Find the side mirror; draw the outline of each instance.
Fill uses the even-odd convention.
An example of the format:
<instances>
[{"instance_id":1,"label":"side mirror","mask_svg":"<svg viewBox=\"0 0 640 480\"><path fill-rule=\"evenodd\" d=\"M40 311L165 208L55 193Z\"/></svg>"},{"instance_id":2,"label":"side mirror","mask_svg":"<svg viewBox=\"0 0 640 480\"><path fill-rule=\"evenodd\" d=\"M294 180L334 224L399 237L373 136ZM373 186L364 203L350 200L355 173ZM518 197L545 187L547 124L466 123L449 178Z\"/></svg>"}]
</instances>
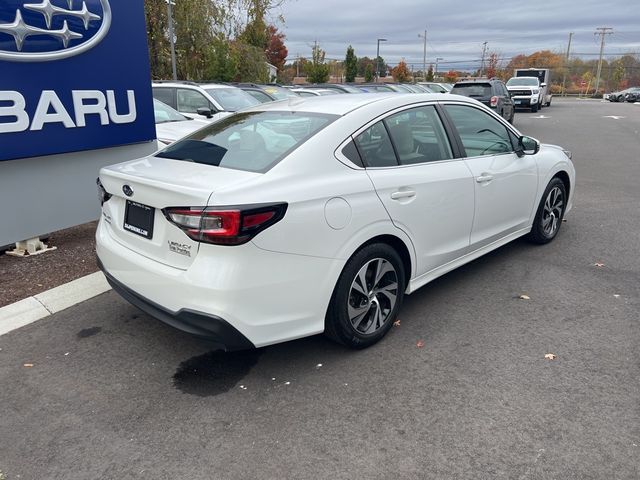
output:
<instances>
[{"instance_id":1,"label":"side mirror","mask_svg":"<svg viewBox=\"0 0 640 480\"><path fill-rule=\"evenodd\" d=\"M547 86L547 84L545 83L541 83L540 87L543 88Z\"/></svg>"},{"instance_id":2,"label":"side mirror","mask_svg":"<svg viewBox=\"0 0 640 480\"><path fill-rule=\"evenodd\" d=\"M213 117L213 113L211 109L210 108L202 107L197 109L197 114L203 116L204 116L209 119Z\"/></svg>"},{"instance_id":3,"label":"side mirror","mask_svg":"<svg viewBox=\"0 0 640 480\"><path fill-rule=\"evenodd\" d=\"M519 156L530 155L534 155L538 153L540 149L540 142L532 137L525 136L521 136L518 140L518 147L515 153Z\"/></svg>"}]
</instances>

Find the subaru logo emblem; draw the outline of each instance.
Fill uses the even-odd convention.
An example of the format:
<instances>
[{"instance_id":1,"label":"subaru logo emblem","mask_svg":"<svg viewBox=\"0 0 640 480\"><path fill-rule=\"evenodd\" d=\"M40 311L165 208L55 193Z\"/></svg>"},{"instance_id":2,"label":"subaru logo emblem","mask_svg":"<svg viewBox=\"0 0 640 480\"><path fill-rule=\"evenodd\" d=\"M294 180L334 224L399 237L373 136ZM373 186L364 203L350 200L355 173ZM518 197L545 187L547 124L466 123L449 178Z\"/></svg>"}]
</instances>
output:
<instances>
[{"instance_id":1,"label":"subaru logo emblem","mask_svg":"<svg viewBox=\"0 0 640 480\"><path fill-rule=\"evenodd\" d=\"M1 0L0 5L0 60L19 62L38 62L58 60L71 57L87 51L102 41L107 34L111 25L112 15L109 0L40 0L40 3L32 3L39 0Z\"/></svg>"},{"instance_id":2,"label":"subaru logo emblem","mask_svg":"<svg viewBox=\"0 0 640 480\"><path fill-rule=\"evenodd\" d=\"M125 184L122 188L124 194L129 197L133 196L134 192L130 186Z\"/></svg>"}]
</instances>

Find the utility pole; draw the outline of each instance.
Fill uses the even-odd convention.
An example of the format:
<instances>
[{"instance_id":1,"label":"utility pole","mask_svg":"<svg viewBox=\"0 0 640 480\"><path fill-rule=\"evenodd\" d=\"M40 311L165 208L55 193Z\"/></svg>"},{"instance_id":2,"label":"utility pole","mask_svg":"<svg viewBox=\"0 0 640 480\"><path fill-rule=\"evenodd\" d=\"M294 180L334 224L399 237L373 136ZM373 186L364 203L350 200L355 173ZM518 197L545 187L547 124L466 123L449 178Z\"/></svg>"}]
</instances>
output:
<instances>
[{"instance_id":1,"label":"utility pole","mask_svg":"<svg viewBox=\"0 0 640 480\"><path fill-rule=\"evenodd\" d=\"M173 0L166 0L168 7L168 21L171 51L172 73L174 82L177 80L177 70L176 61L175 44L174 29L172 11Z\"/></svg>"},{"instance_id":2,"label":"utility pole","mask_svg":"<svg viewBox=\"0 0 640 480\"><path fill-rule=\"evenodd\" d=\"M377 47L376 62L376 66L375 79L377 84L379 81L379 73L380 67L379 63L380 55L380 42L385 42L388 40L384 38L378 38L377 41Z\"/></svg>"},{"instance_id":3,"label":"utility pole","mask_svg":"<svg viewBox=\"0 0 640 480\"><path fill-rule=\"evenodd\" d=\"M423 38L424 42L423 53L423 76L425 81L427 80L426 65L426 55L427 35L427 29L424 30L424 35L422 34L418 34L418 38L419 37Z\"/></svg>"},{"instance_id":4,"label":"utility pole","mask_svg":"<svg viewBox=\"0 0 640 480\"><path fill-rule=\"evenodd\" d=\"M484 41L486 42L483 42L483 46L482 57L481 61L480 74L479 76L482 77L484 73L484 67L485 57L487 46L488 41Z\"/></svg>"},{"instance_id":5,"label":"utility pole","mask_svg":"<svg viewBox=\"0 0 640 480\"><path fill-rule=\"evenodd\" d=\"M440 57L436 57L435 67L434 80L435 80L438 75L438 62L444 58Z\"/></svg>"},{"instance_id":6,"label":"utility pole","mask_svg":"<svg viewBox=\"0 0 640 480\"><path fill-rule=\"evenodd\" d=\"M569 38L565 61L563 76L562 87L562 96L566 96L565 88L566 82L567 65L569 60L571 44L572 40L573 32L569 32Z\"/></svg>"},{"instance_id":7,"label":"utility pole","mask_svg":"<svg viewBox=\"0 0 640 480\"><path fill-rule=\"evenodd\" d=\"M595 91L597 95L599 86L602 66L604 48L605 40L605 36L613 34L613 28L609 27L599 27L593 35L600 35L601 39L601 45L600 49L596 80Z\"/></svg>"}]
</instances>

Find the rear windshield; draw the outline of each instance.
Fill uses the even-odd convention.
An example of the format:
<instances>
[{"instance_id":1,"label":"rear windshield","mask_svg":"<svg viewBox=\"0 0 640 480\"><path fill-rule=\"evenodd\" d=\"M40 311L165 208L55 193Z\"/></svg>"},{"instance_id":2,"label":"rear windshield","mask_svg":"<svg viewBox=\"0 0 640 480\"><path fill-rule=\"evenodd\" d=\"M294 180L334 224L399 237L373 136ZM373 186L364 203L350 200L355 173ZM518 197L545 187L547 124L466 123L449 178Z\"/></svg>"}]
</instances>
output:
<instances>
[{"instance_id":1,"label":"rear windshield","mask_svg":"<svg viewBox=\"0 0 640 480\"><path fill-rule=\"evenodd\" d=\"M488 83L467 83L463 84L455 84L452 90L452 93L474 98L483 98L492 96L491 89L491 85Z\"/></svg>"},{"instance_id":2,"label":"rear windshield","mask_svg":"<svg viewBox=\"0 0 640 480\"><path fill-rule=\"evenodd\" d=\"M300 112L280 112L268 111L237 113L216 122L210 126L174 143L159 153L157 157L181 160L239 170L263 173L269 170L287 155L338 117L334 115Z\"/></svg>"},{"instance_id":3,"label":"rear windshield","mask_svg":"<svg viewBox=\"0 0 640 480\"><path fill-rule=\"evenodd\" d=\"M260 104L260 102L248 93L238 88L232 87L234 88L213 88L205 89L207 93L213 97L223 108L225 111L234 112L242 109Z\"/></svg>"}]
</instances>

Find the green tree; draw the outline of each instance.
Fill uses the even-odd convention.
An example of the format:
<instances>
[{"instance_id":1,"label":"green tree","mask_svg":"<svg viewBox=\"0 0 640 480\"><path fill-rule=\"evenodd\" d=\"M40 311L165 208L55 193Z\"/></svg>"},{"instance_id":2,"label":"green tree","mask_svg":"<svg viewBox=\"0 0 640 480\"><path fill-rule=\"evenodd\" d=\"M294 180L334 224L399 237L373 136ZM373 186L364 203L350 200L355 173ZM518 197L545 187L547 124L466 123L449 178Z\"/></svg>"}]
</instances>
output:
<instances>
[{"instance_id":1,"label":"green tree","mask_svg":"<svg viewBox=\"0 0 640 480\"><path fill-rule=\"evenodd\" d=\"M306 64L307 81L311 83L324 83L328 81L329 77L329 67L325 62L325 53L317 43L312 49L312 61Z\"/></svg>"},{"instance_id":2,"label":"green tree","mask_svg":"<svg viewBox=\"0 0 640 480\"><path fill-rule=\"evenodd\" d=\"M369 83L373 81L374 73L373 63L367 63L365 69L364 74L365 82Z\"/></svg>"},{"instance_id":3,"label":"green tree","mask_svg":"<svg viewBox=\"0 0 640 480\"><path fill-rule=\"evenodd\" d=\"M232 50L230 43L226 37L222 34L218 34L214 39L212 46L209 52L209 58L206 79L215 81L230 82L236 78L238 65L237 57Z\"/></svg>"},{"instance_id":4,"label":"green tree","mask_svg":"<svg viewBox=\"0 0 640 480\"><path fill-rule=\"evenodd\" d=\"M387 65L382 57L378 56L376 60L374 62L377 69L377 74L379 77L383 77L387 76L387 73L389 69L388 65Z\"/></svg>"},{"instance_id":5,"label":"green tree","mask_svg":"<svg viewBox=\"0 0 640 480\"><path fill-rule=\"evenodd\" d=\"M233 55L237 66L236 73L234 80L240 82L247 82L266 83L270 82L268 69L264 50L254 46L239 41L232 44Z\"/></svg>"},{"instance_id":6,"label":"green tree","mask_svg":"<svg viewBox=\"0 0 640 480\"><path fill-rule=\"evenodd\" d=\"M349 44L346 54L344 65L346 82L354 82L356 76L358 72L358 60L355 55L353 47Z\"/></svg>"},{"instance_id":7,"label":"green tree","mask_svg":"<svg viewBox=\"0 0 640 480\"><path fill-rule=\"evenodd\" d=\"M434 75L433 66L431 63L427 71L426 80L429 81L434 81Z\"/></svg>"},{"instance_id":8,"label":"green tree","mask_svg":"<svg viewBox=\"0 0 640 480\"><path fill-rule=\"evenodd\" d=\"M365 56L366 57L362 57L358 58L357 63L357 75L360 76L365 76L365 72L367 67L367 65L371 65L372 71L373 73L375 70L375 60Z\"/></svg>"}]
</instances>

